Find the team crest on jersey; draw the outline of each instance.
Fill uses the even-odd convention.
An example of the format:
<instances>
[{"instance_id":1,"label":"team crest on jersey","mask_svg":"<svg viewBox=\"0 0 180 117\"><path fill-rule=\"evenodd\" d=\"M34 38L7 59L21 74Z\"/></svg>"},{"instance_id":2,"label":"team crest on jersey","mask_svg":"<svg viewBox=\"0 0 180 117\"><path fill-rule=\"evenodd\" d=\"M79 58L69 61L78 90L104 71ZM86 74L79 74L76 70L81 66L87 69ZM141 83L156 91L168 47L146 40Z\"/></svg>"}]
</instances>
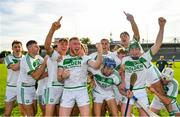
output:
<instances>
[{"instance_id":1,"label":"team crest on jersey","mask_svg":"<svg viewBox=\"0 0 180 117\"><path fill-rule=\"evenodd\" d=\"M82 58L80 57L75 57L73 58L68 58L63 61L63 66L64 68L68 68L81 67Z\"/></svg>"},{"instance_id":2,"label":"team crest on jersey","mask_svg":"<svg viewBox=\"0 0 180 117\"><path fill-rule=\"evenodd\" d=\"M97 75L94 75L97 82L100 87L105 88L106 88L112 85L113 83L113 79L100 76L101 75L95 74Z\"/></svg>"},{"instance_id":3,"label":"team crest on jersey","mask_svg":"<svg viewBox=\"0 0 180 117\"><path fill-rule=\"evenodd\" d=\"M34 61L33 62L33 67L35 68L39 67L40 63L40 60L38 59Z\"/></svg>"}]
</instances>

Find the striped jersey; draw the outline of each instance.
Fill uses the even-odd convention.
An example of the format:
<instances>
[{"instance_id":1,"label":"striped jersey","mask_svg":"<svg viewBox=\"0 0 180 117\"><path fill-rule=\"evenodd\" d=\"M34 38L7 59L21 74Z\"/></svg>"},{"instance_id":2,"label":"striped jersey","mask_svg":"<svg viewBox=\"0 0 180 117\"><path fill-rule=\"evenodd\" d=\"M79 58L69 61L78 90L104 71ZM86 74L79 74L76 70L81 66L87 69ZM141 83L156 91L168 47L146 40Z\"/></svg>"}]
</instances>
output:
<instances>
[{"instance_id":1,"label":"striped jersey","mask_svg":"<svg viewBox=\"0 0 180 117\"><path fill-rule=\"evenodd\" d=\"M20 62L21 58L25 55L22 55L22 57L18 57L20 58L13 56L15 55L11 54L7 56L6 56L4 60L6 67L7 65L8 70L7 81L7 85L10 86L16 86L17 85L17 81L19 76L19 69L18 71L14 71L8 67L12 64L15 64L19 62Z\"/></svg>"},{"instance_id":2,"label":"striped jersey","mask_svg":"<svg viewBox=\"0 0 180 117\"><path fill-rule=\"evenodd\" d=\"M35 56L34 58L28 54L27 54L21 59L20 66L20 73L18 81L18 85L24 84L28 86L32 86L35 85L36 80L31 76L31 73L38 69L39 67L43 62L43 58L39 55Z\"/></svg>"},{"instance_id":3,"label":"striped jersey","mask_svg":"<svg viewBox=\"0 0 180 117\"><path fill-rule=\"evenodd\" d=\"M148 52L142 53L144 54L140 56L139 59L135 60L130 57L132 56L127 56L122 59L122 65L126 66L125 67L125 84L127 89L129 89L130 83L130 78L133 72L134 74L134 71L137 75L137 79L136 81L133 89L136 90L134 89L144 88L146 84L147 73L148 70L146 70L152 66L150 62L151 62L152 58L152 55L151 50L146 51Z\"/></svg>"},{"instance_id":4,"label":"striped jersey","mask_svg":"<svg viewBox=\"0 0 180 117\"><path fill-rule=\"evenodd\" d=\"M91 60L91 57L90 57L86 55L85 55L81 57L76 56L66 55L63 59L63 60L58 63L58 67L61 68L67 69L70 70L70 74L69 78L65 79L64 84L64 89L75 89L79 88L86 87L87 83L87 75L88 61Z\"/></svg>"}]
</instances>

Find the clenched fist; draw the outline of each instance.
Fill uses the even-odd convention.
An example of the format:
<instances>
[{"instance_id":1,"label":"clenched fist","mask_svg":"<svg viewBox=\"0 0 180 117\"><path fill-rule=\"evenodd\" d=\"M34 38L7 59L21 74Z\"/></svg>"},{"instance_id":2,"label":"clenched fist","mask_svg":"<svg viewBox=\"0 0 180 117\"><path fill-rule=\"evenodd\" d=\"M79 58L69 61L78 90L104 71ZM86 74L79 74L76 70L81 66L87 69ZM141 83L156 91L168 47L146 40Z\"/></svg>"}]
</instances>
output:
<instances>
[{"instance_id":1,"label":"clenched fist","mask_svg":"<svg viewBox=\"0 0 180 117\"><path fill-rule=\"evenodd\" d=\"M158 22L160 27L164 27L166 22L166 19L162 17L159 17Z\"/></svg>"}]
</instances>

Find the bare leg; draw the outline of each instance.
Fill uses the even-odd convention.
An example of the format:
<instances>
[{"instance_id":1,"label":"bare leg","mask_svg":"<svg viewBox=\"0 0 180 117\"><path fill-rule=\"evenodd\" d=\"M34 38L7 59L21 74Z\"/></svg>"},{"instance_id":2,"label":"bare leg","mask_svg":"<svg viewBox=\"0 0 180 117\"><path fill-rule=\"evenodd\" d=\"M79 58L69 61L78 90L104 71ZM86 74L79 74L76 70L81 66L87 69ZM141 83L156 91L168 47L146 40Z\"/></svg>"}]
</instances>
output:
<instances>
[{"instance_id":1,"label":"bare leg","mask_svg":"<svg viewBox=\"0 0 180 117\"><path fill-rule=\"evenodd\" d=\"M108 100L107 103L109 108L112 115L113 116L118 116L118 111L117 104L115 100L116 99L110 99L112 100Z\"/></svg>"},{"instance_id":2,"label":"bare leg","mask_svg":"<svg viewBox=\"0 0 180 117\"><path fill-rule=\"evenodd\" d=\"M126 103L122 103L121 106L121 116L124 116L125 113ZM127 116L131 116L132 106L133 105L129 105L128 107Z\"/></svg>"},{"instance_id":3,"label":"bare leg","mask_svg":"<svg viewBox=\"0 0 180 117\"><path fill-rule=\"evenodd\" d=\"M33 100L33 104L34 108L33 106L34 111L34 115L38 114L37 113L37 100Z\"/></svg>"},{"instance_id":4,"label":"bare leg","mask_svg":"<svg viewBox=\"0 0 180 117\"><path fill-rule=\"evenodd\" d=\"M105 116L107 110L106 105L107 105L106 101L103 101L101 109L101 116Z\"/></svg>"},{"instance_id":5,"label":"bare leg","mask_svg":"<svg viewBox=\"0 0 180 117\"><path fill-rule=\"evenodd\" d=\"M98 103L94 102L93 107L94 112L94 116L101 116L101 111L103 103L102 105L102 103Z\"/></svg>"},{"instance_id":6,"label":"bare leg","mask_svg":"<svg viewBox=\"0 0 180 117\"><path fill-rule=\"evenodd\" d=\"M23 104L18 104L19 109L21 116L26 116L27 115L24 107Z\"/></svg>"},{"instance_id":7,"label":"bare leg","mask_svg":"<svg viewBox=\"0 0 180 117\"><path fill-rule=\"evenodd\" d=\"M59 116L70 116L72 109L73 108L69 108L60 106Z\"/></svg>"},{"instance_id":8,"label":"bare leg","mask_svg":"<svg viewBox=\"0 0 180 117\"><path fill-rule=\"evenodd\" d=\"M10 101L12 102L5 102L5 109L4 116L10 116L12 112L15 101Z\"/></svg>"},{"instance_id":9,"label":"bare leg","mask_svg":"<svg viewBox=\"0 0 180 117\"><path fill-rule=\"evenodd\" d=\"M23 106L26 112L27 116L35 116L34 108L34 104L26 105L23 104Z\"/></svg>"},{"instance_id":10,"label":"bare leg","mask_svg":"<svg viewBox=\"0 0 180 117\"><path fill-rule=\"evenodd\" d=\"M45 116L53 116L55 109L55 104L47 104L46 107L45 111L46 109L45 113Z\"/></svg>"},{"instance_id":11,"label":"bare leg","mask_svg":"<svg viewBox=\"0 0 180 117\"><path fill-rule=\"evenodd\" d=\"M90 105L88 105L90 104L79 107L80 112L80 116L83 116L81 117L86 116L84 117L90 116Z\"/></svg>"}]
</instances>

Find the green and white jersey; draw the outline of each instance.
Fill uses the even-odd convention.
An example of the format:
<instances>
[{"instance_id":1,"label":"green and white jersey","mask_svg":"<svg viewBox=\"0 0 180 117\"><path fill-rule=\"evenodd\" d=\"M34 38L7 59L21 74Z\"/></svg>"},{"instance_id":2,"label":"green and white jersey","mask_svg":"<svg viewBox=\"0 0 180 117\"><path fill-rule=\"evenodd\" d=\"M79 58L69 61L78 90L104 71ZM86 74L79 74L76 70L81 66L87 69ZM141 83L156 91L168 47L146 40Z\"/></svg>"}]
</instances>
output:
<instances>
[{"instance_id":1,"label":"green and white jersey","mask_svg":"<svg viewBox=\"0 0 180 117\"><path fill-rule=\"evenodd\" d=\"M122 61L122 65L125 65L125 84L127 89L129 89L130 83L130 77L134 71L137 75L137 79L135 83L133 90L134 88L134 90L144 88L146 84L146 78L150 77L151 76L147 76L148 69L147 71L147 69L151 67L151 64L150 63L152 59L152 55L151 50L148 50L148 51L144 53L144 54L139 57L139 59L135 60L130 57L131 56L124 57Z\"/></svg>"},{"instance_id":2,"label":"green and white jersey","mask_svg":"<svg viewBox=\"0 0 180 117\"><path fill-rule=\"evenodd\" d=\"M94 89L99 92L113 90L113 85L118 85L122 82L121 81L120 77L116 71L114 71L114 73L109 76L108 77L102 74L101 70L96 70L92 68L89 68L88 70L93 73L94 79L95 79L95 83L96 85Z\"/></svg>"},{"instance_id":3,"label":"green and white jersey","mask_svg":"<svg viewBox=\"0 0 180 117\"><path fill-rule=\"evenodd\" d=\"M57 76L58 62L57 61L59 56L60 56L58 52L54 50L51 56L52 57L49 57L47 61L48 75L48 80L47 87L58 86L62 86L64 85L57 80Z\"/></svg>"},{"instance_id":4,"label":"green and white jersey","mask_svg":"<svg viewBox=\"0 0 180 117\"><path fill-rule=\"evenodd\" d=\"M179 85L177 81L177 80L174 79L166 85L164 87L165 92L167 95L169 97L173 99L177 99L176 98L178 94L178 91Z\"/></svg>"},{"instance_id":5,"label":"green and white jersey","mask_svg":"<svg viewBox=\"0 0 180 117\"><path fill-rule=\"evenodd\" d=\"M58 67L61 68L67 69L70 70L70 74L69 78L65 79L64 84L64 89L75 89L79 88L86 87L87 83L87 75L88 61L92 58L86 55L82 56L82 57L66 55L63 59L63 60L58 63Z\"/></svg>"},{"instance_id":6,"label":"green and white jersey","mask_svg":"<svg viewBox=\"0 0 180 117\"><path fill-rule=\"evenodd\" d=\"M4 60L6 67L7 65L8 71L7 82L7 86L14 86L14 88L17 84L17 82L19 75L19 69L18 71L14 71L8 67L12 64L15 64L19 62L20 62L21 58L25 55L21 55L23 56L19 58L15 57L13 54L9 54L11 55L6 56Z\"/></svg>"},{"instance_id":7,"label":"green and white jersey","mask_svg":"<svg viewBox=\"0 0 180 117\"><path fill-rule=\"evenodd\" d=\"M31 86L35 85L36 80L31 76L31 73L38 69L39 67L43 62L43 58L39 55L35 56L34 58L32 57L28 54L27 54L21 59L20 66L20 73L18 81L18 85Z\"/></svg>"}]
</instances>

